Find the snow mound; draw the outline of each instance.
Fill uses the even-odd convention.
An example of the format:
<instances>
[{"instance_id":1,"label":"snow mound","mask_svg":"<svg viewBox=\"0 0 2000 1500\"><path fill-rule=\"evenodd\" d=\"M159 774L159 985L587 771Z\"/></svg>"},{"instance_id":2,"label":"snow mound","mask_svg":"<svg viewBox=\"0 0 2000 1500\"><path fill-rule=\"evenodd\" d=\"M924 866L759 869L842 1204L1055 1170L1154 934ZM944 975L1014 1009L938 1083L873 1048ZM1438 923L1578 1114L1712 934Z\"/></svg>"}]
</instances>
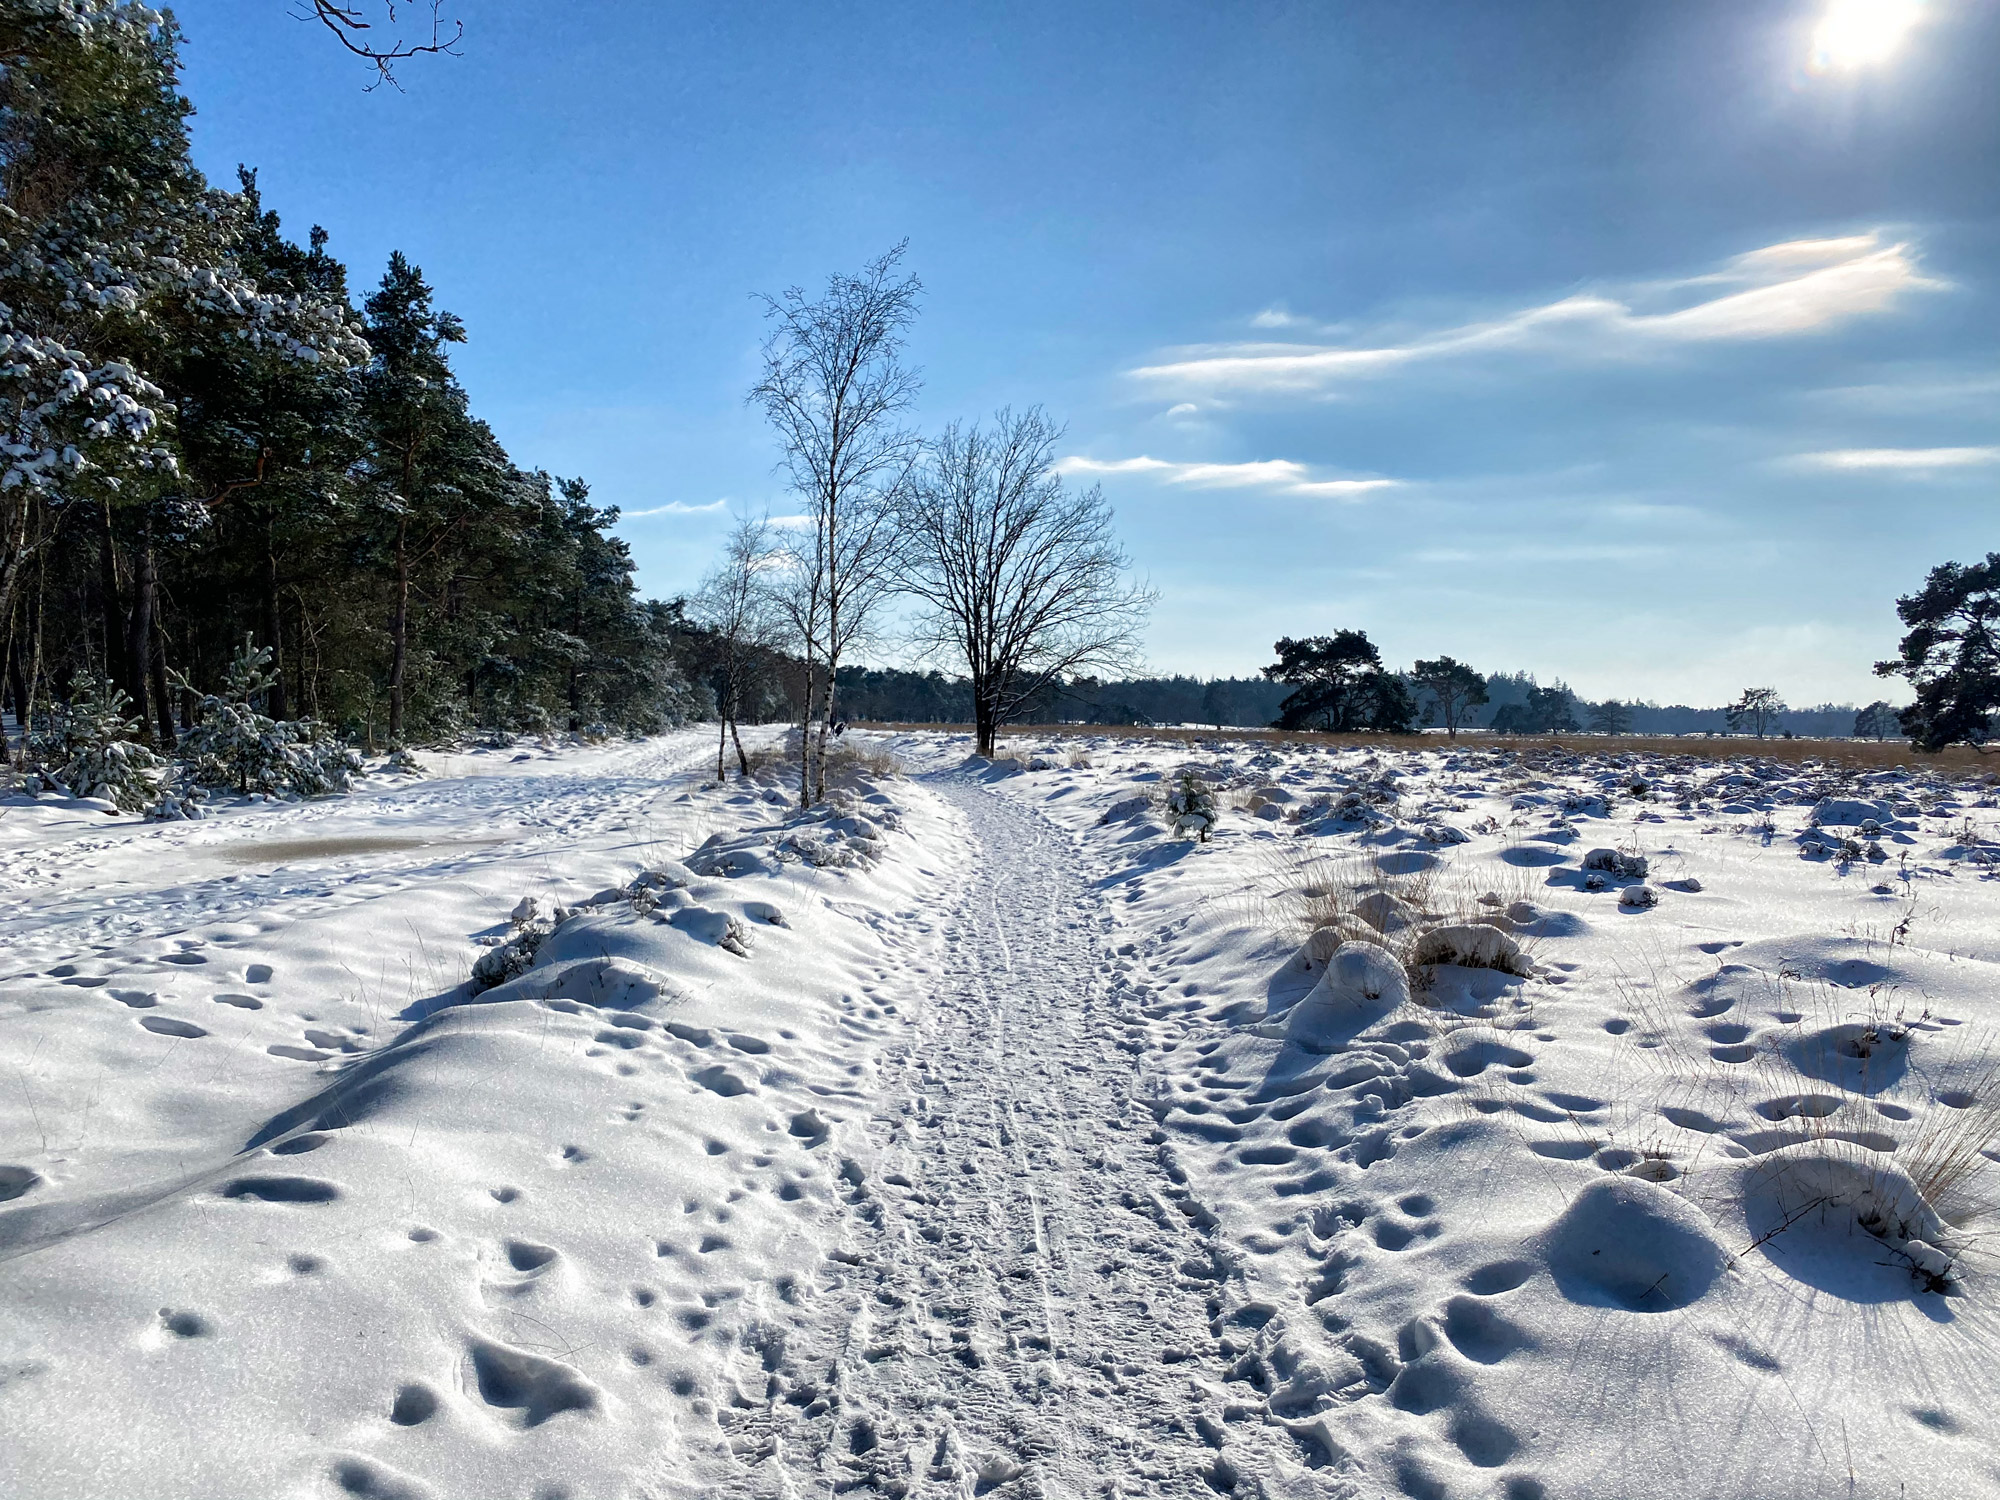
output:
<instances>
[{"instance_id":1,"label":"snow mound","mask_svg":"<svg viewBox=\"0 0 2000 1500\"><path fill-rule=\"evenodd\" d=\"M1393 956L1375 942L1344 942L1332 954L1316 987L1293 1007L1287 1019L1287 1035L1293 1042L1314 1049L1334 1049L1345 1045L1357 1035L1410 1001L1411 992L1407 974Z\"/></svg>"},{"instance_id":2,"label":"snow mound","mask_svg":"<svg viewBox=\"0 0 2000 1500\"><path fill-rule=\"evenodd\" d=\"M1421 917L1414 907L1392 893L1377 891L1365 896L1355 903L1354 913L1381 933L1392 934L1416 925Z\"/></svg>"},{"instance_id":3,"label":"snow mound","mask_svg":"<svg viewBox=\"0 0 2000 1500\"><path fill-rule=\"evenodd\" d=\"M1300 963L1309 970L1320 969L1343 944L1354 942L1382 945L1383 935L1369 924L1354 916L1345 913L1337 915L1324 925L1314 930L1301 946L1298 955Z\"/></svg>"},{"instance_id":4,"label":"snow mound","mask_svg":"<svg viewBox=\"0 0 2000 1500\"><path fill-rule=\"evenodd\" d=\"M1641 1313L1662 1312L1685 1307L1704 1296L1730 1262L1706 1214L1674 1193L1637 1177L1603 1178L1586 1187L1545 1233L1541 1247L1558 1288L1573 1302Z\"/></svg>"},{"instance_id":5,"label":"snow mound","mask_svg":"<svg viewBox=\"0 0 2000 1500\"><path fill-rule=\"evenodd\" d=\"M1738 1190L1746 1222L1765 1260L1800 1282L1855 1302L1877 1302L1909 1295L1912 1290L1937 1292L1949 1287L1957 1236L1926 1200L1916 1182L1891 1158L1831 1138L1779 1148L1738 1169Z\"/></svg>"}]
</instances>

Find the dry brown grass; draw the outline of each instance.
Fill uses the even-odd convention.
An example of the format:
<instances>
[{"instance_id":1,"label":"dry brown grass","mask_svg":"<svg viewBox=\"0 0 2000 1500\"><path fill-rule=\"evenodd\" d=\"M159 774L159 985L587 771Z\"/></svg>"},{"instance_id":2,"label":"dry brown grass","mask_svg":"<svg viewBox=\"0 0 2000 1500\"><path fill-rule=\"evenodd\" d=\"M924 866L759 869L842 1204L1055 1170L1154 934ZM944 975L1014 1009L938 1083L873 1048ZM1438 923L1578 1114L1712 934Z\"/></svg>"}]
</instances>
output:
<instances>
[{"instance_id":1,"label":"dry brown grass","mask_svg":"<svg viewBox=\"0 0 2000 1500\"><path fill-rule=\"evenodd\" d=\"M827 771L830 776L845 770L854 770L879 778L904 775L905 769L901 761L886 747L871 741L843 739L829 748L826 759Z\"/></svg>"},{"instance_id":2,"label":"dry brown grass","mask_svg":"<svg viewBox=\"0 0 2000 1500\"><path fill-rule=\"evenodd\" d=\"M1249 741L1284 746L1391 749L1408 751L1483 750L1611 755L1641 753L1718 760L1765 758L1794 764L1809 760L1867 770L1911 765L1948 772L2000 771L2000 758L1960 746L1933 755L1916 751L1905 743L1830 739L1765 739L1719 736L1703 737L1571 735L1559 736L1502 736L1469 731L1455 740L1442 735L1333 734L1241 728L1214 731L1179 728L1071 724L1013 726L1012 734L1150 740L1176 744L1191 752L1202 745L1222 741ZM891 732L971 733L970 725L872 722L860 727Z\"/></svg>"},{"instance_id":3,"label":"dry brown grass","mask_svg":"<svg viewBox=\"0 0 2000 1500\"><path fill-rule=\"evenodd\" d=\"M1321 929L1336 928L1381 945L1404 967L1419 995L1431 987L1431 966L1418 953L1425 934L1445 926L1492 925L1511 936L1530 966L1536 942L1517 932L1503 914L1510 903L1536 894L1525 882L1503 878L1504 889L1491 888L1494 871L1475 878L1442 863L1406 873L1384 870L1377 855L1362 853L1339 855L1312 853L1300 858L1281 850L1269 857L1258 881L1257 923L1290 939L1302 942ZM1411 924L1384 931L1363 914L1363 904L1376 895L1387 895L1407 909Z\"/></svg>"}]
</instances>

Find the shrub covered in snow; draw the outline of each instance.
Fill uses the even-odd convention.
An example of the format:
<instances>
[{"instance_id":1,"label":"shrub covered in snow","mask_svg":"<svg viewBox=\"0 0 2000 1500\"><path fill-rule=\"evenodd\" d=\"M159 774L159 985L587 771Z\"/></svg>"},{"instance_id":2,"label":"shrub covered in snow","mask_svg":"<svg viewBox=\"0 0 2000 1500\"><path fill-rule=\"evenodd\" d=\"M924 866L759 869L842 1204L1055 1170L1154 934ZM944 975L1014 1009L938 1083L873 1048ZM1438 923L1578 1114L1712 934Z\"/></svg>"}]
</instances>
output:
<instances>
[{"instance_id":1,"label":"shrub covered in snow","mask_svg":"<svg viewBox=\"0 0 2000 1500\"><path fill-rule=\"evenodd\" d=\"M1602 871L1633 879L1642 879L1648 874L1649 864L1645 856L1625 853L1611 848L1598 848L1590 850L1584 857L1581 867L1587 871Z\"/></svg>"},{"instance_id":2,"label":"shrub covered in snow","mask_svg":"<svg viewBox=\"0 0 2000 1500\"><path fill-rule=\"evenodd\" d=\"M190 779L200 785L232 788L237 791L312 797L346 792L352 778L364 771L358 756L326 728L311 720L275 721L258 712L251 701L273 683L269 649L254 647L247 636L231 663L221 693L201 697L198 724L184 736L181 749Z\"/></svg>"},{"instance_id":3,"label":"shrub covered in snow","mask_svg":"<svg viewBox=\"0 0 2000 1500\"><path fill-rule=\"evenodd\" d=\"M510 913L511 937L484 952L475 962L471 972L472 991L477 993L518 977L532 966L540 946L571 913L560 907L546 911L536 898L528 895Z\"/></svg>"},{"instance_id":4,"label":"shrub covered in snow","mask_svg":"<svg viewBox=\"0 0 2000 1500\"><path fill-rule=\"evenodd\" d=\"M134 738L140 725L126 714L131 700L106 679L80 679L67 702L57 705L45 726L28 739L28 758L33 771L49 787L79 798L103 798L126 812L142 811L158 799L165 761Z\"/></svg>"}]
</instances>

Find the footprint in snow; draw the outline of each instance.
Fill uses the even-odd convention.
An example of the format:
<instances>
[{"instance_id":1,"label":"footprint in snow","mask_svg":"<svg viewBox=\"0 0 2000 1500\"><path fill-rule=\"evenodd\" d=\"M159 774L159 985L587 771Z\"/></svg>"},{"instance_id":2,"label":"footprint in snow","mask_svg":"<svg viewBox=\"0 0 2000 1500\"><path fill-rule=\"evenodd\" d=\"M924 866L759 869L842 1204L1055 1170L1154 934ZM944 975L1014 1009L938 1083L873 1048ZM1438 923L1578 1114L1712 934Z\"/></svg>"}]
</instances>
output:
<instances>
[{"instance_id":1,"label":"footprint in snow","mask_svg":"<svg viewBox=\"0 0 2000 1500\"><path fill-rule=\"evenodd\" d=\"M334 1201L342 1196L343 1191L339 1184L327 1180L302 1176L258 1175L234 1179L219 1189L218 1195L226 1199L281 1204L320 1204Z\"/></svg>"},{"instance_id":2,"label":"footprint in snow","mask_svg":"<svg viewBox=\"0 0 2000 1500\"><path fill-rule=\"evenodd\" d=\"M736 1097L751 1091L751 1085L725 1067L715 1065L690 1075L693 1082L723 1097Z\"/></svg>"},{"instance_id":3,"label":"footprint in snow","mask_svg":"<svg viewBox=\"0 0 2000 1500\"><path fill-rule=\"evenodd\" d=\"M41 1174L24 1165L0 1164L0 1202L9 1201L22 1196L42 1182Z\"/></svg>"},{"instance_id":4,"label":"footprint in snow","mask_svg":"<svg viewBox=\"0 0 2000 1500\"><path fill-rule=\"evenodd\" d=\"M214 1326L209 1320L196 1313L161 1307L159 1311L160 1326L169 1334L177 1338L188 1339L211 1336L214 1332Z\"/></svg>"},{"instance_id":5,"label":"footprint in snow","mask_svg":"<svg viewBox=\"0 0 2000 1500\"><path fill-rule=\"evenodd\" d=\"M204 1037L210 1034L205 1029L192 1023L165 1016L144 1016L139 1023L143 1028L155 1034L180 1039L190 1039Z\"/></svg>"},{"instance_id":6,"label":"footprint in snow","mask_svg":"<svg viewBox=\"0 0 2000 1500\"><path fill-rule=\"evenodd\" d=\"M268 1055L295 1061L318 1062L330 1060L335 1054L315 1048L292 1044L272 1044L266 1048Z\"/></svg>"}]
</instances>

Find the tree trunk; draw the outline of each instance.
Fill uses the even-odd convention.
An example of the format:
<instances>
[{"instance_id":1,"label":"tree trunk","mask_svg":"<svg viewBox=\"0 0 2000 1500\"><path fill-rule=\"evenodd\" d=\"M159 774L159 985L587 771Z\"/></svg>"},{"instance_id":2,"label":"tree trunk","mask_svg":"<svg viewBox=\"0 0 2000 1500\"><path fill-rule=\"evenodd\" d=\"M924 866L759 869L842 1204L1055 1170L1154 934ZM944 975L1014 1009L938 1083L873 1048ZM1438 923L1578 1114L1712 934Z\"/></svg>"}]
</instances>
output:
<instances>
[{"instance_id":1,"label":"tree trunk","mask_svg":"<svg viewBox=\"0 0 2000 1500\"><path fill-rule=\"evenodd\" d=\"M992 695L988 690L988 680L982 675L976 675L972 682L972 689L975 723L975 754L991 759L996 748L996 716Z\"/></svg>"},{"instance_id":2,"label":"tree trunk","mask_svg":"<svg viewBox=\"0 0 2000 1500\"><path fill-rule=\"evenodd\" d=\"M0 542L0 618L12 620L18 586L32 550L28 538L28 525L33 509L33 502L27 494L25 485L11 502L14 508L6 516L6 534Z\"/></svg>"},{"instance_id":3,"label":"tree trunk","mask_svg":"<svg viewBox=\"0 0 2000 1500\"><path fill-rule=\"evenodd\" d=\"M398 525L396 547L395 607L392 619L392 658L389 689L389 713L388 736L392 748L401 748L404 723L404 684L407 642L409 580L407 548L407 517L400 517Z\"/></svg>"},{"instance_id":4,"label":"tree trunk","mask_svg":"<svg viewBox=\"0 0 2000 1500\"><path fill-rule=\"evenodd\" d=\"M10 633L6 665L8 684L18 727L21 733L24 747L30 724L27 690L21 666L22 643L18 635Z\"/></svg>"},{"instance_id":5,"label":"tree trunk","mask_svg":"<svg viewBox=\"0 0 2000 1500\"><path fill-rule=\"evenodd\" d=\"M719 723L718 752L716 780L720 783L726 779L726 754L729 729L737 705L738 693L734 636L726 634L722 666L722 688L717 701Z\"/></svg>"},{"instance_id":6,"label":"tree trunk","mask_svg":"<svg viewBox=\"0 0 2000 1500\"><path fill-rule=\"evenodd\" d=\"M142 726L146 718L143 677L139 680L137 693L129 670L130 658L124 647L125 615L118 573L109 501L104 501L98 506L99 604L103 628L104 676L117 684L137 706Z\"/></svg>"},{"instance_id":7,"label":"tree trunk","mask_svg":"<svg viewBox=\"0 0 2000 1500\"><path fill-rule=\"evenodd\" d=\"M812 729L815 701L815 663L813 650L809 641L806 649L803 694L804 701L801 728L800 806L804 808L812 806Z\"/></svg>"},{"instance_id":8,"label":"tree trunk","mask_svg":"<svg viewBox=\"0 0 2000 1500\"><path fill-rule=\"evenodd\" d=\"M25 674L26 699L22 764L25 764L26 729L34 722L35 701L41 673L42 637L44 623L44 596L45 572L39 559L36 565L36 585L32 599L23 596L24 611L29 617L29 641Z\"/></svg>"},{"instance_id":9,"label":"tree trunk","mask_svg":"<svg viewBox=\"0 0 2000 1500\"><path fill-rule=\"evenodd\" d=\"M152 663L157 572L149 518L132 553L132 603L126 622L124 646L125 676L143 738L150 741L155 737L149 721L148 697ZM163 748L172 748L174 738L170 728ZM163 701L159 706L165 717L166 707Z\"/></svg>"},{"instance_id":10,"label":"tree trunk","mask_svg":"<svg viewBox=\"0 0 2000 1500\"><path fill-rule=\"evenodd\" d=\"M728 719L729 732L734 744L738 757L741 775L747 777L750 772L747 756L742 745L737 720L733 712Z\"/></svg>"},{"instance_id":11,"label":"tree trunk","mask_svg":"<svg viewBox=\"0 0 2000 1500\"><path fill-rule=\"evenodd\" d=\"M161 741L161 748L170 752L177 746L177 736L171 691L165 663L164 639L159 622L159 612L156 589L150 632L151 638L149 650L150 678Z\"/></svg>"},{"instance_id":12,"label":"tree trunk","mask_svg":"<svg viewBox=\"0 0 2000 1500\"><path fill-rule=\"evenodd\" d=\"M836 661L830 657L827 670L826 696L818 743L817 762L817 776L819 795L824 799L828 741L835 718L837 685L835 679Z\"/></svg>"},{"instance_id":13,"label":"tree trunk","mask_svg":"<svg viewBox=\"0 0 2000 1500\"><path fill-rule=\"evenodd\" d=\"M285 682L278 566L275 549L273 517L266 511L264 518L262 584L263 644L272 653L269 665L273 680L267 692L266 711L270 718L281 721L291 718Z\"/></svg>"}]
</instances>

